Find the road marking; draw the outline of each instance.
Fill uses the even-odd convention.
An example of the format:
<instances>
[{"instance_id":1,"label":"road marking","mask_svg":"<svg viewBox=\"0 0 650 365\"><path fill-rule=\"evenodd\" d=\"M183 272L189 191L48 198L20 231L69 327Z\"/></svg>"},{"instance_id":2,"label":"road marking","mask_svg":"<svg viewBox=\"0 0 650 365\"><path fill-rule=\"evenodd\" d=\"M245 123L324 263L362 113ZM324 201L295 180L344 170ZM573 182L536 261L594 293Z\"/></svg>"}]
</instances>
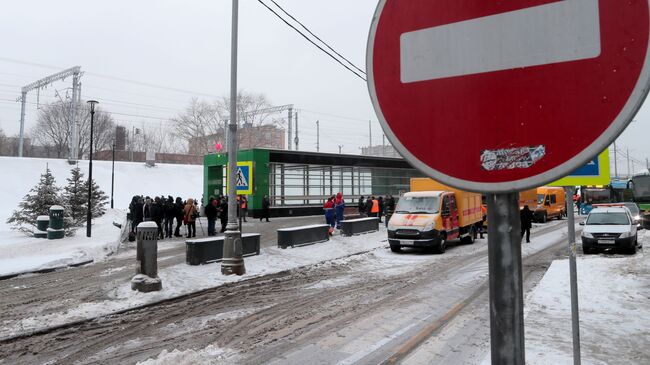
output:
<instances>
[{"instance_id":1,"label":"road marking","mask_svg":"<svg viewBox=\"0 0 650 365\"><path fill-rule=\"evenodd\" d=\"M565 0L557 2L455 23L403 33L400 38L401 82L408 83L526 67L594 58L601 54L599 5L597 0Z\"/></svg>"}]
</instances>

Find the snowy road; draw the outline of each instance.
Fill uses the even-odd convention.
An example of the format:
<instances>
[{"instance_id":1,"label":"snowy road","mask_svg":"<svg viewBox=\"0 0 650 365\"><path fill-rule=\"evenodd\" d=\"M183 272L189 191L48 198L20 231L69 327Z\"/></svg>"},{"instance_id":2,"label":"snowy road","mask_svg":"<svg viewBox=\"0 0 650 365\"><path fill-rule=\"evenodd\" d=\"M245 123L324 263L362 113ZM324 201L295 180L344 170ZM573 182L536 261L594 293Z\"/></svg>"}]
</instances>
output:
<instances>
[{"instance_id":1,"label":"snowy road","mask_svg":"<svg viewBox=\"0 0 650 365\"><path fill-rule=\"evenodd\" d=\"M151 358L171 362L176 358L194 359L193 363L221 358L224 363L319 364L373 364L400 360L406 363L479 363L488 351L489 327L487 292L487 240L479 240L475 245L452 245L444 255L413 253L393 254L385 246L362 254L229 284L150 307L101 318L31 336L0 342L0 364L8 364L56 362L61 363L133 363ZM566 221L550 223L533 231L533 244L523 246L526 288L537 283L553 259L565 256ZM23 294L8 304L3 303L0 321L10 321L30 314L30 310L44 311L43 300L51 301L49 306L65 305L67 293L79 288L72 277L65 279L41 275L42 286L52 288L49 295L41 296L37 305L30 305L31 295ZM69 270L83 276L84 286L101 285L105 280L89 267ZM117 266L111 267L111 260L99 271L128 279L132 273ZM0 293L5 298L14 298L17 289L2 287ZM89 300L102 291L88 292ZM164 266L166 261L163 251L160 256Z\"/></svg>"}]
</instances>

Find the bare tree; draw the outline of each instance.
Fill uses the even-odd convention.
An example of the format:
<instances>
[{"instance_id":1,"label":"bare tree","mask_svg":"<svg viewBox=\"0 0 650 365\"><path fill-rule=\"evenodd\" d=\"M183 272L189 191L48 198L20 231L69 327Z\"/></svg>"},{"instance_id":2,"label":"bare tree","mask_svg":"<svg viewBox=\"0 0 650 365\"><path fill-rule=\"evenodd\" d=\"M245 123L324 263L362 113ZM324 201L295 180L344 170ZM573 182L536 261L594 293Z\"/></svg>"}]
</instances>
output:
<instances>
[{"instance_id":1,"label":"bare tree","mask_svg":"<svg viewBox=\"0 0 650 365\"><path fill-rule=\"evenodd\" d=\"M7 155L9 154L8 141L3 129L1 127L0 130L0 155Z\"/></svg>"},{"instance_id":2,"label":"bare tree","mask_svg":"<svg viewBox=\"0 0 650 365\"><path fill-rule=\"evenodd\" d=\"M181 139L189 143L188 153L200 155L215 151L215 143L220 142L225 145L228 119L230 115L230 97L223 97L212 103L193 99L183 113L172 119L175 126L174 133ZM243 128L249 128L254 129L264 125L276 125L281 124L281 120L270 118L272 113L267 110L271 105L266 96L262 94L245 92L240 90L238 94L237 110L238 114L238 127ZM249 133L247 138L252 139L265 138L261 133ZM256 140L253 144L261 145Z\"/></svg>"},{"instance_id":3,"label":"bare tree","mask_svg":"<svg viewBox=\"0 0 650 365\"><path fill-rule=\"evenodd\" d=\"M60 158L66 156L69 150L70 136L70 108L71 104L68 102L56 102L58 103L46 104L40 108L36 123L31 133L38 144L51 148L55 151L56 157ZM114 130L115 124L111 115L104 112L99 108L96 108L93 126L93 150L100 150L109 148L114 136ZM79 156L89 153L90 135L90 108L86 103L82 103L77 106L78 146Z\"/></svg>"}]
</instances>

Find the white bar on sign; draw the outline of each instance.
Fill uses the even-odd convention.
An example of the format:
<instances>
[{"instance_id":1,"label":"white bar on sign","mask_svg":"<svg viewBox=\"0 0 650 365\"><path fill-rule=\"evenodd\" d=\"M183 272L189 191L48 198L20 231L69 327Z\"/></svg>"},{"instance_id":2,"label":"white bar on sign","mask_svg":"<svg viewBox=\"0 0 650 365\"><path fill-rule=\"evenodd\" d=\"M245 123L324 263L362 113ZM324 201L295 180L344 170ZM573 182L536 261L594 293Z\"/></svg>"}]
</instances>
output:
<instances>
[{"instance_id":1,"label":"white bar on sign","mask_svg":"<svg viewBox=\"0 0 650 365\"><path fill-rule=\"evenodd\" d=\"M401 82L408 83L526 67L594 58L601 54L599 9L598 0L565 0L534 7L403 33L400 38Z\"/></svg>"}]
</instances>

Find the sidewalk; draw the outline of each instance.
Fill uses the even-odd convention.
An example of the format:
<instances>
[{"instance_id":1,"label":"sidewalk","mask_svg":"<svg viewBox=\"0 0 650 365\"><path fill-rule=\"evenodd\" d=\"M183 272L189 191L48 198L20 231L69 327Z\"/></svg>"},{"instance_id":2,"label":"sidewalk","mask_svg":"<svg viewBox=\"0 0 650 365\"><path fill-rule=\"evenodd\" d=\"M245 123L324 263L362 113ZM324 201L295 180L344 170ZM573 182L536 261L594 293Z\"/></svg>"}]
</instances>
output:
<instances>
[{"instance_id":1,"label":"sidewalk","mask_svg":"<svg viewBox=\"0 0 650 365\"><path fill-rule=\"evenodd\" d=\"M619 255L600 255L578 256L577 261L581 349L582 362L586 364L650 364L650 265L650 255L644 255L642 250L635 255L631 256ZM572 363L572 352L571 308L569 280L569 260L556 260L550 267L539 285L526 300L525 306L526 346L526 363L531 364L565 364ZM646 251L650 250L650 232L639 231L639 240L643 240Z\"/></svg>"}]
</instances>

